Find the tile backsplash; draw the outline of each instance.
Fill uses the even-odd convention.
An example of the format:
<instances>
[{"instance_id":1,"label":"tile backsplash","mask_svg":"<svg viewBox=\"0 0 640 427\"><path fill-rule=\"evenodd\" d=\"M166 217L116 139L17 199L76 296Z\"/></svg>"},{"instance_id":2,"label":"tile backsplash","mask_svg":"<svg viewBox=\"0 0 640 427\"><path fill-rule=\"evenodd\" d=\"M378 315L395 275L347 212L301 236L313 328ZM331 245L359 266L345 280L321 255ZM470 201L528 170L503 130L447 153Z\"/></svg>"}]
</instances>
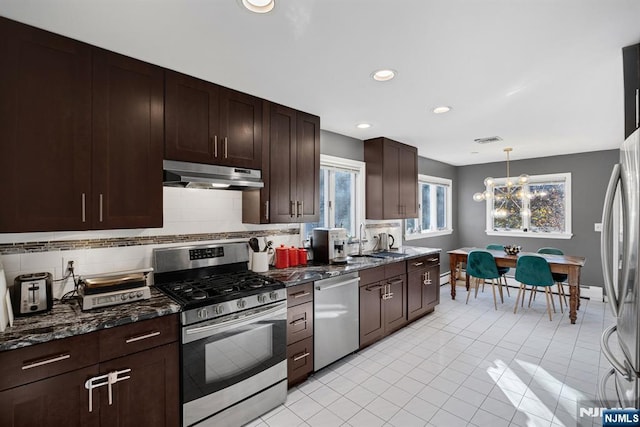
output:
<instances>
[{"instance_id":1,"label":"tile backsplash","mask_svg":"<svg viewBox=\"0 0 640 427\"><path fill-rule=\"evenodd\" d=\"M264 236L276 244L300 245L299 224L256 225L242 224L242 193L237 191L190 189L164 187L163 207L164 215L164 224L163 228L60 232L24 233L0 233L0 256L8 284L12 284L16 275L44 271L51 272L56 280L62 277L68 261L73 259L77 274L93 274L152 267L152 252L153 248L190 244L201 244L225 241L245 241L252 236ZM54 282L54 296L58 297L73 287L72 280Z\"/></svg>"}]
</instances>

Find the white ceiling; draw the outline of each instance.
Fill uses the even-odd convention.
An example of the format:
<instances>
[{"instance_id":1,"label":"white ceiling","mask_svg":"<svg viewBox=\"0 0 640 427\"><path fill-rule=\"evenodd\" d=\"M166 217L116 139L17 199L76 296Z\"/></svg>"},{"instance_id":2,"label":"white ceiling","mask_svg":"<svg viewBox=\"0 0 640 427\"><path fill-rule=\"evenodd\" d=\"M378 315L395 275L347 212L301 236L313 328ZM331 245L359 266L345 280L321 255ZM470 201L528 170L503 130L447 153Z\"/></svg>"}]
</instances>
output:
<instances>
[{"instance_id":1,"label":"white ceiling","mask_svg":"<svg viewBox=\"0 0 640 427\"><path fill-rule=\"evenodd\" d=\"M621 47L640 42L640 0L276 0L276 8L267 15L251 14L233 0L0 0L0 15L24 22L318 115L323 129L361 139L384 136L417 146L420 155L455 165L503 161L503 147L513 146L512 160L616 148L623 140L623 92ZM392 68L399 72L395 80L383 83L373 81L369 76L377 68ZM479 146L473 139L498 135L505 141ZM450 105L453 111L437 116L430 111L437 105ZM366 131L354 126L363 120L373 125Z\"/></svg>"}]
</instances>

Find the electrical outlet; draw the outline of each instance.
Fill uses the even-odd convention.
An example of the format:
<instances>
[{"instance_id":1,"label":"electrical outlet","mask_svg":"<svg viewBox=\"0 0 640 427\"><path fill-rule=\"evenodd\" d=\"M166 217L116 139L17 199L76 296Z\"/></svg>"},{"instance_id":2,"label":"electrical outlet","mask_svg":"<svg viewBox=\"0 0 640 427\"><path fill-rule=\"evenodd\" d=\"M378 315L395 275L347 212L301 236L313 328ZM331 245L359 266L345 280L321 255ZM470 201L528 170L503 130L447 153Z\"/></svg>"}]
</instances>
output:
<instances>
[{"instance_id":1,"label":"electrical outlet","mask_svg":"<svg viewBox=\"0 0 640 427\"><path fill-rule=\"evenodd\" d=\"M78 269L77 262L72 258L63 258L62 262L62 266L63 276L66 276L67 274L71 274L72 271L76 276L78 273Z\"/></svg>"},{"instance_id":2,"label":"electrical outlet","mask_svg":"<svg viewBox=\"0 0 640 427\"><path fill-rule=\"evenodd\" d=\"M602 223L595 223L594 226L594 231L598 232L602 232Z\"/></svg>"}]
</instances>

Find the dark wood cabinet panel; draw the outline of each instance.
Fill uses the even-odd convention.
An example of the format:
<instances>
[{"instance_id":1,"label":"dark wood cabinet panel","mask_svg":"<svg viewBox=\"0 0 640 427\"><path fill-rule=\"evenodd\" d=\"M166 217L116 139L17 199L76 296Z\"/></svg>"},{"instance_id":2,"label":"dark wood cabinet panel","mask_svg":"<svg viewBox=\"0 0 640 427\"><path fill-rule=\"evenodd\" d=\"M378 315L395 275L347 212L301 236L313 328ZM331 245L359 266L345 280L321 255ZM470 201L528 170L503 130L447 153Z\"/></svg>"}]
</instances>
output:
<instances>
[{"instance_id":1,"label":"dark wood cabinet panel","mask_svg":"<svg viewBox=\"0 0 640 427\"><path fill-rule=\"evenodd\" d=\"M382 295L384 291L384 286L381 282L363 283L359 288L359 298L360 348L365 347L380 339L384 336L385 332L384 311Z\"/></svg>"},{"instance_id":2,"label":"dark wood cabinet panel","mask_svg":"<svg viewBox=\"0 0 640 427\"><path fill-rule=\"evenodd\" d=\"M309 338L299 341L287 347L287 354L288 386L290 387L305 380L309 374L313 371L314 362L313 341L313 337L309 337Z\"/></svg>"},{"instance_id":3,"label":"dark wood cabinet panel","mask_svg":"<svg viewBox=\"0 0 640 427\"><path fill-rule=\"evenodd\" d=\"M287 347L288 369L288 386L290 387L306 379L313 371L314 366L313 337L314 310L313 307L313 282L287 287Z\"/></svg>"},{"instance_id":4,"label":"dark wood cabinet panel","mask_svg":"<svg viewBox=\"0 0 640 427\"><path fill-rule=\"evenodd\" d=\"M101 50L95 50L93 73L93 154L92 164L94 228L133 228L162 226L162 165L164 138L164 74L161 68L124 56Z\"/></svg>"},{"instance_id":5,"label":"dark wood cabinet panel","mask_svg":"<svg viewBox=\"0 0 640 427\"><path fill-rule=\"evenodd\" d=\"M384 302L385 335L390 333L404 326L407 322L406 309L407 311L407 292L406 275L404 274L392 278L385 281L388 290L387 297Z\"/></svg>"},{"instance_id":6,"label":"dark wood cabinet panel","mask_svg":"<svg viewBox=\"0 0 640 427\"><path fill-rule=\"evenodd\" d=\"M220 100L220 125L221 149L219 154L220 164L232 166L260 169L263 137L262 130L262 100L250 95L228 89L222 89Z\"/></svg>"},{"instance_id":7,"label":"dark wood cabinet panel","mask_svg":"<svg viewBox=\"0 0 640 427\"><path fill-rule=\"evenodd\" d=\"M219 118L219 86L195 78L171 71L165 70L165 159L203 163L214 163L218 152Z\"/></svg>"},{"instance_id":8,"label":"dark wood cabinet panel","mask_svg":"<svg viewBox=\"0 0 640 427\"><path fill-rule=\"evenodd\" d=\"M415 218L418 214L417 185L417 148L385 138L376 138L365 141L366 183L366 218L371 219L392 219Z\"/></svg>"},{"instance_id":9,"label":"dark wood cabinet panel","mask_svg":"<svg viewBox=\"0 0 640 427\"><path fill-rule=\"evenodd\" d=\"M296 209L297 215L296 222L302 222L306 223L318 221L319 217L319 192L320 138L320 117L297 111L296 146L296 161L295 165L296 171Z\"/></svg>"},{"instance_id":10,"label":"dark wood cabinet panel","mask_svg":"<svg viewBox=\"0 0 640 427\"><path fill-rule=\"evenodd\" d=\"M313 333L313 319L314 321L313 305L312 301L304 304L299 305L288 308L287 317L287 343L291 344L306 338L312 337Z\"/></svg>"},{"instance_id":11,"label":"dark wood cabinet panel","mask_svg":"<svg viewBox=\"0 0 640 427\"><path fill-rule=\"evenodd\" d=\"M632 134L639 126L638 120L640 105L637 104L640 102L640 44L623 48L623 67L624 89L624 110L625 138Z\"/></svg>"},{"instance_id":12,"label":"dark wood cabinet panel","mask_svg":"<svg viewBox=\"0 0 640 427\"><path fill-rule=\"evenodd\" d=\"M106 362L100 364L100 369L103 373L128 369L132 369L128 374L130 378L113 384L113 404L109 406L108 397L108 392L104 387L100 389L100 417L102 426L129 427L170 427L180 425L179 373L178 375L179 354L178 343L174 343L158 347Z\"/></svg>"},{"instance_id":13,"label":"dark wood cabinet panel","mask_svg":"<svg viewBox=\"0 0 640 427\"><path fill-rule=\"evenodd\" d=\"M95 426L99 425L99 412L101 405L94 400L93 412L88 411L88 391L84 386L86 380L98 374L98 364L0 392L0 425L7 427L19 427L46 426L57 427L62 426L74 427Z\"/></svg>"},{"instance_id":14,"label":"dark wood cabinet panel","mask_svg":"<svg viewBox=\"0 0 640 427\"><path fill-rule=\"evenodd\" d=\"M83 194L85 204L91 203L91 46L0 17L0 56L4 59L0 71L0 169L0 174L7 185L0 186L0 199L4 202L0 212L0 232L54 231L87 229L87 223L83 221Z\"/></svg>"},{"instance_id":15,"label":"dark wood cabinet panel","mask_svg":"<svg viewBox=\"0 0 640 427\"><path fill-rule=\"evenodd\" d=\"M162 177L164 82L162 70L149 64L109 52L48 32L0 18L0 55L7 60L0 70L0 166L1 173L6 182L15 183L0 189L0 196L7 207L0 212L0 232L14 232L156 227L162 226Z\"/></svg>"},{"instance_id":16,"label":"dark wood cabinet panel","mask_svg":"<svg viewBox=\"0 0 640 427\"><path fill-rule=\"evenodd\" d=\"M408 320L411 321L433 311L434 307L439 303L439 289L440 285L439 278L439 254L433 254L412 260L408 262L408 268L407 279L408 283L407 290L407 312Z\"/></svg>"},{"instance_id":17,"label":"dark wood cabinet panel","mask_svg":"<svg viewBox=\"0 0 640 427\"><path fill-rule=\"evenodd\" d=\"M292 188L296 192L296 175L297 145L295 141L296 137L296 111L287 107L272 104L270 119L270 173L269 182L270 186L269 209L269 223L285 223L292 222L295 216L295 204L294 200L295 194L292 194Z\"/></svg>"}]
</instances>

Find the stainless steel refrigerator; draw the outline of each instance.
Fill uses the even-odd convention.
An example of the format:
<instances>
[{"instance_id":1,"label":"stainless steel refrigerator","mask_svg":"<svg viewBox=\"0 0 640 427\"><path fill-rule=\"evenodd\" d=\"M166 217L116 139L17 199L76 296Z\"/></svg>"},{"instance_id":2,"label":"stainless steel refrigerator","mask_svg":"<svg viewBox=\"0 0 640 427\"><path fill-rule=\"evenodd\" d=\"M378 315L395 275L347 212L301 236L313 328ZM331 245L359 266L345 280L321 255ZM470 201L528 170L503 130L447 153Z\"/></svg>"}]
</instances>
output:
<instances>
[{"instance_id":1,"label":"stainless steel refrigerator","mask_svg":"<svg viewBox=\"0 0 640 427\"><path fill-rule=\"evenodd\" d=\"M616 323L603 332L601 343L602 351L613 367L600 381L599 391L601 400L611 406L640 408L640 283L638 274L639 222L640 130L636 130L622 145L620 152L620 163L614 166L605 198L602 220L601 253L606 292ZM610 390L607 396L606 382L611 379L615 379L615 395ZM612 337L617 334L617 344L611 344Z\"/></svg>"}]
</instances>

